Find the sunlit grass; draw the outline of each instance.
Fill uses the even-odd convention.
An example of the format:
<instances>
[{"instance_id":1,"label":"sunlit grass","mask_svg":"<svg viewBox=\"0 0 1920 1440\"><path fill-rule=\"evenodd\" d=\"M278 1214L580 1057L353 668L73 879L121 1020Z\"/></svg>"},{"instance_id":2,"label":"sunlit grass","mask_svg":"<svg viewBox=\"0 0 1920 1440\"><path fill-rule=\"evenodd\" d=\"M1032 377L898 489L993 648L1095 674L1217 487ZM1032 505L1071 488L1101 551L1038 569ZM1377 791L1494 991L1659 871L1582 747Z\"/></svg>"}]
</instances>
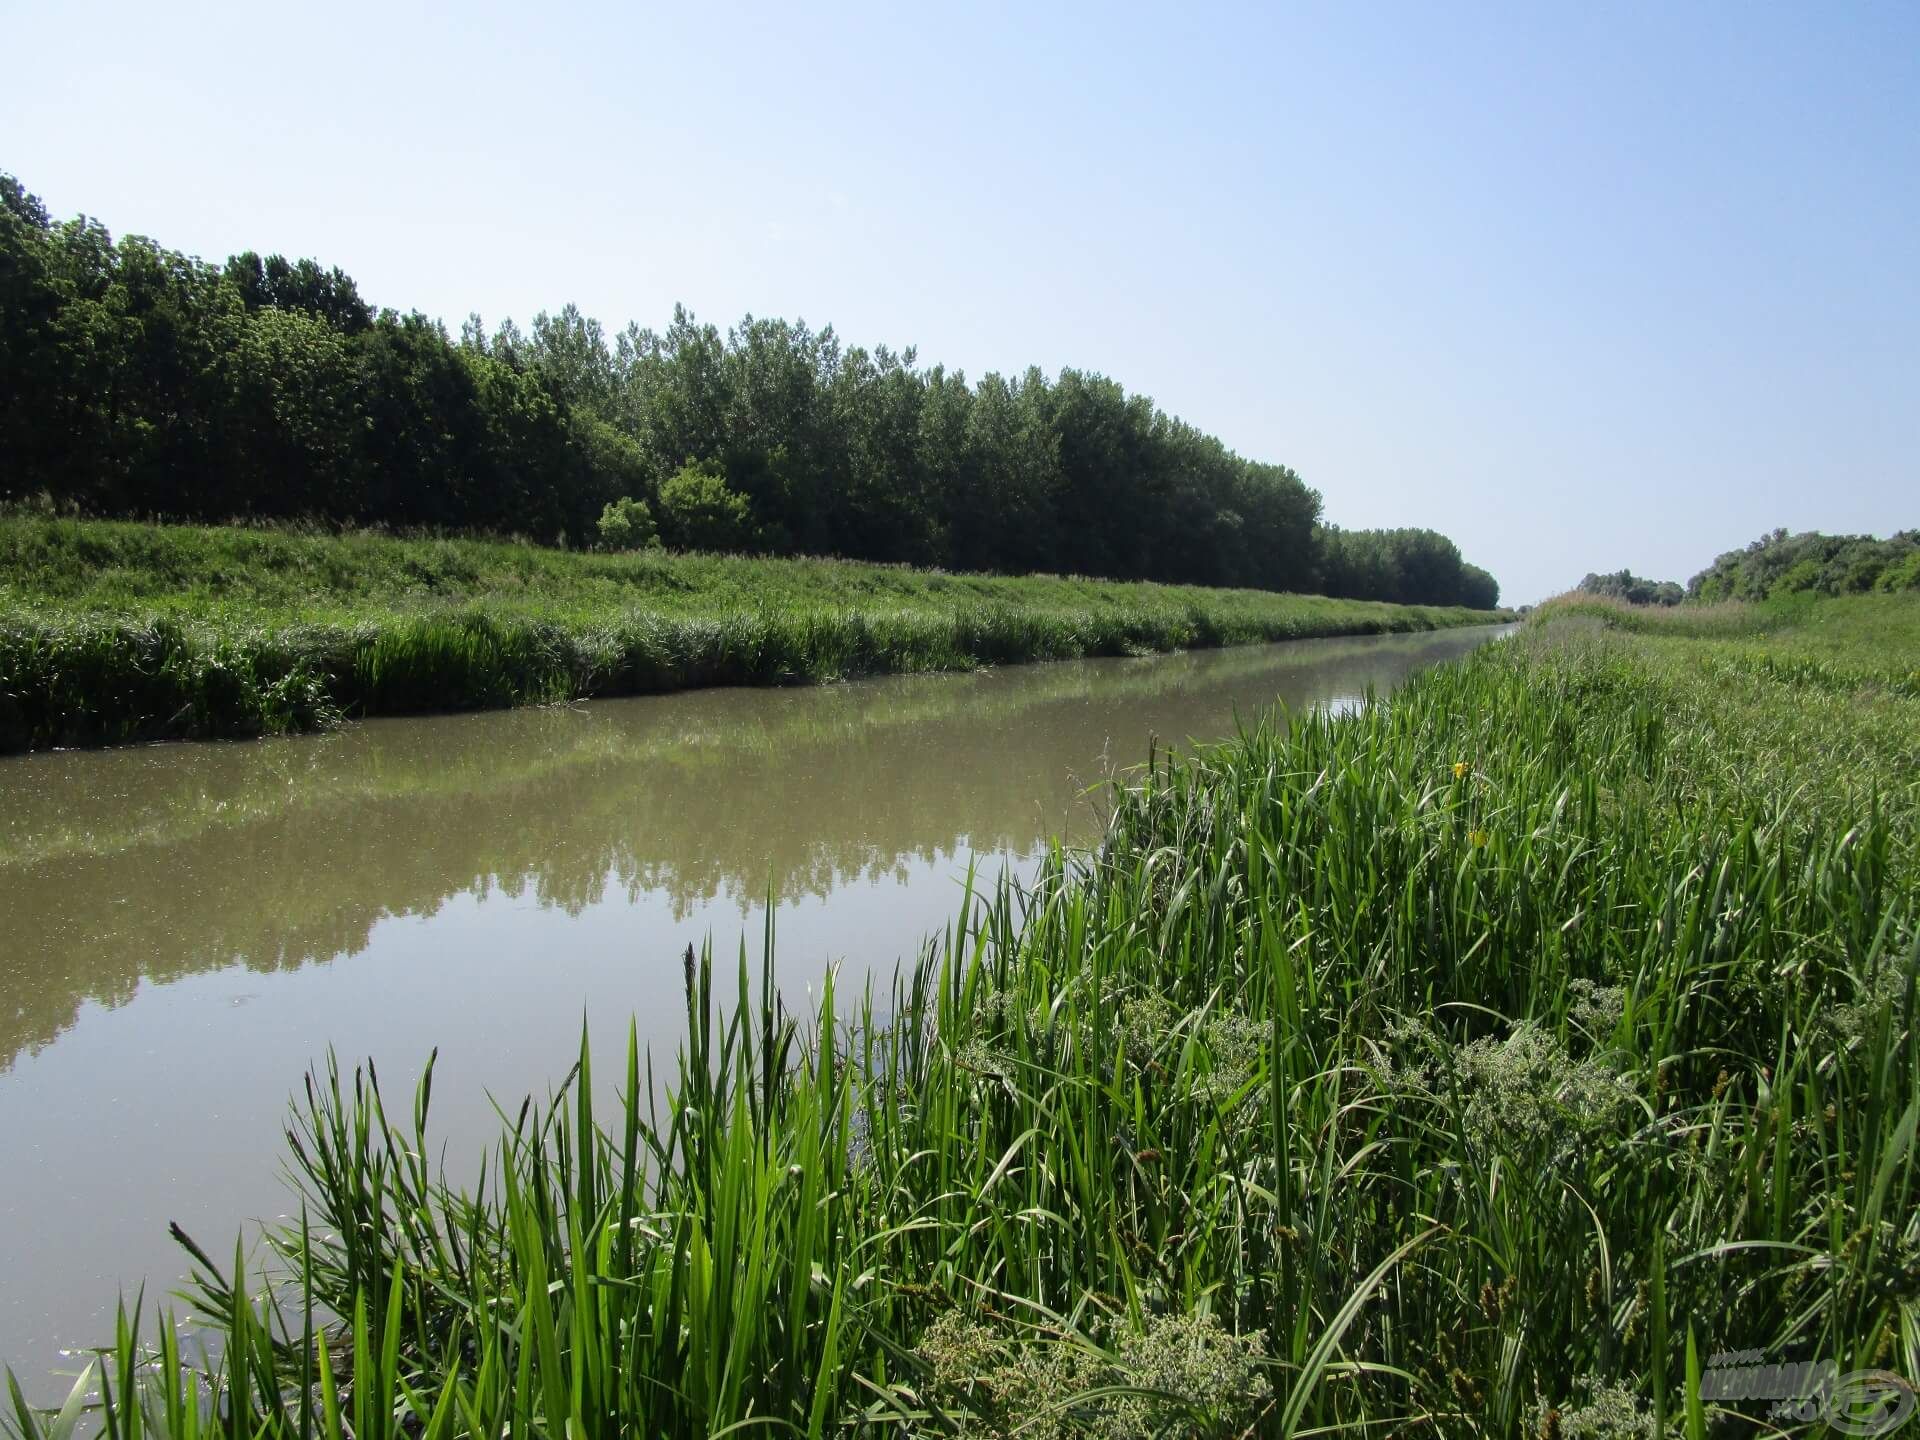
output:
<instances>
[{"instance_id":1,"label":"sunlit grass","mask_svg":"<svg viewBox=\"0 0 1920 1440\"><path fill-rule=\"evenodd\" d=\"M518 543L83 521L0 514L0 751L56 745L267 734L321 728L358 715L508 706L719 685L791 684L1050 659L1121 655L1331 635L1423 630L1495 619L1487 613L1237 590L1108 582L1057 576L965 576L849 562L667 554L581 555Z\"/></svg>"},{"instance_id":2,"label":"sunlit grass","mask_svg":"<svg viewBox=\"0 0 1920 1440\"><path fill-rule=\"evenodd\" d=\"M284 1283L263 1299L228 1260L200 1257L201 1301L224 1344L206 1375L168 1348L152 1358L131 1321L103 1358L115 1435L882 1435L1577 1434L1606 1424L1704 1435L1715 1417L1687 1396L1688 1367L1719 1347L1920 1375L1920 1049L1915 1048L1919 781L1887 717L1920 734L1920 701L1899 694L1810 691L1792 671L1720 673L1729 640L1638 636L1545 621L1352 715L1297 717L1135 773L1096 853L1056 857L1031 892L969 896L945 936L889 983L794 1018L771 1000L769 959L721 977L688 955L688 1036L662 1111L644 1057L629 1047L619 1112L595 1116L588 1050L552 1100L511 1114L484 1175L436 1173L428 1082L394 1115L370 1071L321 1071L295 1106L290 1135L306 1218L276 1240ZM1914 657L1920 630L1886 628L1882 648ZM60 1424L22 1411L15 1425L45 1435Z\"/></svg>"}]
</instances>

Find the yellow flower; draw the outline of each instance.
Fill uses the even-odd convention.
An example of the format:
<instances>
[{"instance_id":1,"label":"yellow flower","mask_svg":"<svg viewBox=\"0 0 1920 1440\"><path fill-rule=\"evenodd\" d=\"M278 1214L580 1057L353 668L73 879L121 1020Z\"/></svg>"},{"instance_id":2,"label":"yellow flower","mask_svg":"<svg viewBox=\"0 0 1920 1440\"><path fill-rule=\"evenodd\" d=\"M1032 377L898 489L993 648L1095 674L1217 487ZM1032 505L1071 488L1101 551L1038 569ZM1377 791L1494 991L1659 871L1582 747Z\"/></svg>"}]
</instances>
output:
<instances>
[{"instance_id":1,"label":"yellow flower","mask_svg":"<svg viewBox=\"0 0 1920 1440\"><path fill-rule=\"evenodd\" d=\"M1468 763L1464 761L1458 761L1453 766L1453 774L1456 779L1464 777L1468 773L1469 767Z\"/></svg>"},{"instance_id":2,"label":"yellow flower","mask_svg":"<svg viewBox=\"0 0 1920 1440\"><path fill-rule=\"evenodd\" d=\"M1484 847L1489 841L1488 831L1476 829L1469 832L1470 843L1476 847Z\"/></svg>"}]
</instances>

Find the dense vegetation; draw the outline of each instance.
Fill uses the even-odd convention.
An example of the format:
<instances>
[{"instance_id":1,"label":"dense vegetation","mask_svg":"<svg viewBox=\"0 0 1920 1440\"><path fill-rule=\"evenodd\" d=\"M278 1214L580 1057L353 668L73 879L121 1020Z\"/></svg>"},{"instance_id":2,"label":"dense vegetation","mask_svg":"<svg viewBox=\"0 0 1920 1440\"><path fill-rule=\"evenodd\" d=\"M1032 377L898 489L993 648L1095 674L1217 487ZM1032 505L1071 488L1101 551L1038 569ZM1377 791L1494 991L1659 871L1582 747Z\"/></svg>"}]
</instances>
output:
<instances>
[{"instance_id":1,"label":"dense vegetation","mask_svg":"<svg viewBox=\"0 0 1920 1440\"><path fill-rule=\"evenodd\" d=\"M1895 593L1920 589L1920 531L1902 531L1883 541L1872 536L1832 536L1814 532L1794 534L1778 528L1741 549L1724 553L1683 587L1672 581L1655 581L1633 575L1630 570L1586 575L1572 593L1622 601L1634 605L1676 605L1687 599L1711 603L1728 600L1753 601L1796 595L1843 595L1870 592Z\"/></svg>"},{"instance_id":2,"label":"dense vegetation","mask_svg":"<svg viewBox=\"0 0 1920 1440\"><path fill-rule=\"evenodd\" d=\"M1589 573L1580 582L1574 593L1620 600L1635 605L1676 605L1686 598L1686 590L1674 581L1654 581L1633 575L1629 569L1606 574Z\"/></svg>"},{"instance_id":3,"label":"dense vegetation","mask_svg":"<svg viewBox=\"0 0 1920 1440\"><path fill-rule=\"evenodd\" d=\"M210 1321L223 1336L209 1397L164 1323L157 1364L143 1366L137 1315L104 1357L113 1434L709 1436L722 1433L1205 1436L1347 1432L1554 1436L1709 1433L1697 1372L1717 1347L1920 1374L1917 980L1920 944L1920 596L1642 611L1597 600L1549 607L1513 640L1422 676L1384 705L1263 726L1228 744L1155 764L1121 793L1097 853L1058 860L1033 892L966 903L944 940L882 992L796 1020L747 983L716 985L707 961L687 956L688 1042L664 1111L636 1054L610 1131L598 1128L588 1054L553 1101L510 1114L483 1190L466 1190L434 1170L429 1085L390 1115L371 1069L316 1075L289 1128L306 1210L277 1241L293 1282L259 1299L233 1262L195 1251Z\"/></svg>"},{"instance_id":4,"label":"dense vegetation","mask_svg":"<svg viewBox=\"0 0 1920 1440\"><path fill-rule=\"evenodd\" d=\"M573 307L488 332L476 316L455 340L434 320L370 306L341 270L246 252L217 267L82 218L59 224L12 178L0 175L0 502L40 496L83 515L198 520L317 518L344 524L528 535L546 543L639 545L654 537L673 548L821 555L1005 573L1044 571L1491 608L1499 587L1433 532L1335 532L1319 528L1320 496L1287 467L1248 461L1108 378L1073 370L980 378L917 365L914 352L844 346L831 329L749 317L725 334L678 311L664 332L631 327L611 339Z\"/></svg>"},{"instance_id":5,"label":"dense vegetation","mask_svg":"<svg viewBox=\"0 0 1920 1440\"><path fill-rule=\"evenodd\" d=\"M566 552L520 543L75 520L0 514L0 750L158 738L236 736L319 728L349 716L525 704L726 684L779 684L888 673L1482 623L1488 612L1234 590L1032 576L953 575L852 562L639 551L615 554Z\"/></svg>"},{"instance_id":6,"label":"dense vegetation","mask_svg":"<svg viewBox=\"0 0 1920 1440\"><path fill-rule=\"evenodd\" d=\"M1759 600L1781 595L1807 593L1830 596L1876 591L1891 593L1920 589L1920 531L1901 531L1884 540L1867 535L1835 536L1812 532L1793 534L1779 528L1739 550L1726 552L1688 582L1688 597L1710 602L1721 600Z\"/></svg>"}]
</instances>

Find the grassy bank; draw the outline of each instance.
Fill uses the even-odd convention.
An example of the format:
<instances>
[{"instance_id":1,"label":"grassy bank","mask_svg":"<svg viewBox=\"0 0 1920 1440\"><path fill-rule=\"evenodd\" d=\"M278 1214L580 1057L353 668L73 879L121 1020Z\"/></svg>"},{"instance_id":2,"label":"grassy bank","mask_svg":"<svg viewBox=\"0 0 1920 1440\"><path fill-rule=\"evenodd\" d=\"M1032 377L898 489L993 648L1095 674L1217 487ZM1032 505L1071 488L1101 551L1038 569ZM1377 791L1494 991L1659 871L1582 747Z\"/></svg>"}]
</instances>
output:
<instances>
[{"instance_id":1,"label":"grassy bank","mask_svg":"<svg viewBox=\"0 0 1920 1440\"><path fill-rule=\"evenodd\" d=\"M603 1130L590 1106L589 1055L553 1102L517 1111L478 1190L434 1173L429 1087L388 1114L371 1071L321 1076L294 1107L292 1163L306 1190L306 1220L278 1237L292 1283L250 1302L235 1259L201 1257L208 1310L226 1342L213 1378L221 1419L164 1325L158 1363L143 1366L134 1325L106 1355L114 1432L384 1435L1296 1435L1328 1431L1555 1436L1752 1431L1708 1413L1697 1374L1722 1349L1920 1375L1920 1050L1915 1044L1920 876L1920 699L1870 678L1843 690L1739 656L1806 651L1841 667L1855 615L1842 600L1783 627L1634 633L1595 613L1550 612L1511 641L1420 677L1386 705L1257 731L1136 777L1096 855L1058 862L1033 894L968 902L940 946L886 989L794 1019L689 958L689 1041L664 1113L639 1056L626 1056L627 1105ZM1920 666L1920 603L1874 612L1880 653Z\"/></svg>"},{"instance_id":2,"label":"grassy bank","mask_svg":"<svg viewBox=\"0 0 1920 1440\"><path fill-rule=\"evenodd\" d=\"M349 717L426 710L499 707L720 685L805 683L872 674L964 669L1020 661L1140 653L1315 636L1429 629L1497 618L1487 613L1269 593L1064 578L967 576L843 562L646 553L588 555L507 542L89 522L0 515L0 750L166 738L245 736L324 727Z\"/></svg>"}]
</instances>

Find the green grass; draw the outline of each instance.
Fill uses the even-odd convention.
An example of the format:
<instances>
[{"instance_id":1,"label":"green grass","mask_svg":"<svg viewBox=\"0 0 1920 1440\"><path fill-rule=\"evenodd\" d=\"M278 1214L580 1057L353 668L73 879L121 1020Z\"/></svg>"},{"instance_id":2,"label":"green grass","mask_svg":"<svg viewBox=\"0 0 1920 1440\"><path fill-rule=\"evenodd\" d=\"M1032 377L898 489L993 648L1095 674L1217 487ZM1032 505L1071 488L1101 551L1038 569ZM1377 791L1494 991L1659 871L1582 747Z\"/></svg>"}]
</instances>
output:
<instances>
[{"instance_id":1,"label":"green grass","mask_svg":"<svg viewBox=\"0 0 1920 1440\"><path fill-rule=\"evenodd\" d=\"M1771 644L1845 668L1857 616L1836 600L1762 634L1637 633L1560 611L1358 713L1265 724L1226 744L1155 764L1122 793L1096 853L1058 857L1032 893L968 898L943 940L886 986L794 1018L767 1000L770 970L722 981L688 955L688 1040L662 1111L648 1065L629 1049L620 1111L601 1128L587 1051L551 1101L509 1112L483 1179L435 1172L428 1081L391 1115L372 1071L321 1071L294 1107L290 1136L304 1219L277 1236L280 1285L262 1296L231 1261L199 1256L200 1301L223 1344L205 1373L179 1354L170 1324L149 1358L135 1309L101 1360L113 1435L230 1436L1184 1435L1720 1433L1689 1374L1722 1348L1920 1376L1920 1054L1915 1035L1920 944L1920 699L1870 682L1840 691L1725 660ZM1920 662L1920 604L1871 612L1883 658ZM20 1410L18 1429L52 1436L63 1422Z\"/></svg>"},{"instance_id":2,"label":"green grass","mask_svg":"<svg viewBox=\"0 0 1920 1440\"><path fill-rule=\"evenodd\" d=\"M1704 660L1708 669L1723 676L1754 674L1793 681L1810 693L1920 696L1920 656L1904 639L1920 627L1920 594L1852 595L1837 604L1834 599L1801 593L1760 602L1723 601L1709 605L1635 606L1593 597L1564 597L1550 602L1546 613L1565 621L1576 620L1646 637L1723 641Z\"/></svg>"},{"instance_id":3,"label":"green grass","mask_svg":"<svg viewBox=\"0 0 1920 1440\"><path fill-rule=\"evenodd\" d=\"M1095 655L1120 655L1327 635L1419 630L1490 620L1488 613L1290 595L1065 578L956 575L846 562L665 554L577 554L510 542L64 520L0 514L0 750L155 739L253 735L319 728L368 714L520 705L728 684L782 684Z\"/></svg>"}]
</instances>

